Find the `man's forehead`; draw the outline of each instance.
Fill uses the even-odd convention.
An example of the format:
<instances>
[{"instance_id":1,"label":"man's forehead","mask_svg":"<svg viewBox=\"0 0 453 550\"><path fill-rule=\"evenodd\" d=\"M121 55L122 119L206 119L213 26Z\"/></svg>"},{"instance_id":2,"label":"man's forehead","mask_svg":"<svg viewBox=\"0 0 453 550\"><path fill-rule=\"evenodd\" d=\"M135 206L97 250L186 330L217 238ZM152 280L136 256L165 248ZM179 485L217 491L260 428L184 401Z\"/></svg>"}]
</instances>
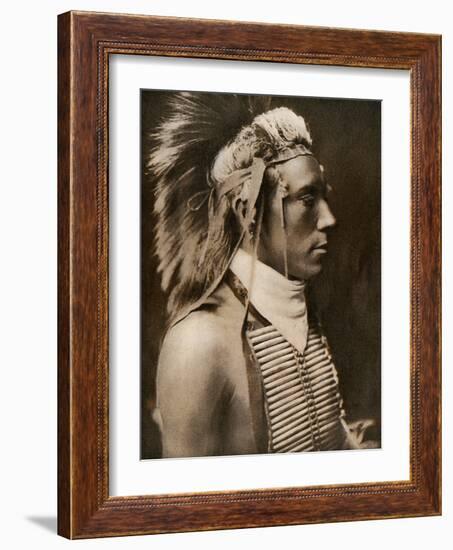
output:
<instances>
[{"instance_id":1,"label":"man's forehead","mask_svg":"<svg viewBox=\"0 0 453 550\"><path fill-rule=\"evenodd\" d=\"M324 187L325 185L323 170L317 159L314 156L308 155L299 156L278 165L277 169L284 182L288 186L288 190L291 194L307 186L315 186Z\"/></svg>"}]
</instances>

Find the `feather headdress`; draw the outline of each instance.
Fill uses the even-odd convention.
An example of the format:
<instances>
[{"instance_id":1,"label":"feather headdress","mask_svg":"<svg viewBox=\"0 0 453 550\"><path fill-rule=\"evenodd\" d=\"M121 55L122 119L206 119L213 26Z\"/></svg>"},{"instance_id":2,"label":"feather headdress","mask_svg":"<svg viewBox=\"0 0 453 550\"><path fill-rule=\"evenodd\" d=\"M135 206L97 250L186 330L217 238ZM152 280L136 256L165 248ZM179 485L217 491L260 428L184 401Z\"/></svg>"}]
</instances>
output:
<instances>
[{"instance_id":1,"label":"feather headdress","mask_svg":"<svg viewBox=\"0 0 453 550\"><path fill-rule=\"evenodd\" d=\"M147 166L155 189L155 203L154 210L158 220L155 233L155 249L158 256L162 288L169 293L168 310L173 318L198 301L225 270L241 237L234 229L234 214L231 207L231 195L237 193L253 206L257 199L265 167L277 162L282 162L300 154L310 154L311 138L303 118L283 106L272 111L269 96L262 96L185 92L177 92L170 98L168 105L169 115L158 125L150 137L152 146Z\"/></svg>"}]
</instances>

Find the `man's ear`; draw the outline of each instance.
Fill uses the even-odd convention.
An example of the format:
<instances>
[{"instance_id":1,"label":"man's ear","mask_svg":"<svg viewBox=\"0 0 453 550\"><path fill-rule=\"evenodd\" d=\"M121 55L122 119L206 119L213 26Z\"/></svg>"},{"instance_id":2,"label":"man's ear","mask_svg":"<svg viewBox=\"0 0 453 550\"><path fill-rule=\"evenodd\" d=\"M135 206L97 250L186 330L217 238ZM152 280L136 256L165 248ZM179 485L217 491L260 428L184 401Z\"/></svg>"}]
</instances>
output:
<instances>
[{"instance_id":1,"label":"man's ear","mask_svg":"<svg viewBox=\"0 0 453 550\"><path fill-rule=\"evenodd\" d=\"M244 230L249 231L250 227L246 227L247 223L246 221L247 215L247 202L243 201L239 195L233 199L231 206L237 221L241 229Z\"/></svg>"},{"instance_id":2,"label":"man's ear","mask_svg":"<svg viewBox=\"0 0 453 550\"><path fill-rule=\"evenodd\" d=\"M233 211L237 221L242 230L244 229L245 223L245 219L247 211L247 204L241 198L239 194L232 200L231 207Z\"/></svg>"}]
</instances>

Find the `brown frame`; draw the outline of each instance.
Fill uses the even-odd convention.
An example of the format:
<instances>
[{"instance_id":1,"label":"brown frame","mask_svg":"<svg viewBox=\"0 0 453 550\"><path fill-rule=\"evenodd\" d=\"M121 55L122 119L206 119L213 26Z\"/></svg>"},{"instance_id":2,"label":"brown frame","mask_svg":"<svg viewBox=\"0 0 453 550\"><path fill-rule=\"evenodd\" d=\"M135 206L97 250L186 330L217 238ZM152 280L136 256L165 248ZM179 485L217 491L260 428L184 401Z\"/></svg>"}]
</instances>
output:
<instances>
[{"instance_id":1,"label":"brown frame","mask_svg":"<svg viewBox=\"0 0 453 550\"><path fill-rule=\"evenodd\" d=\"M59 272L58 351L58 531L63 537L78 538L385 518L436 515L441 514L440 365L441 236L440 231L441 182L440 83L441 36L432 35L340 29L81 12L69 12L59 16L58 29L59 62L58 191ZM110 497L108 487L108 76L110 54L132 54L314 64L410 70L411 87L411 437L409 481L209 493L122 497Z\"/></svg>"}]
</instances>

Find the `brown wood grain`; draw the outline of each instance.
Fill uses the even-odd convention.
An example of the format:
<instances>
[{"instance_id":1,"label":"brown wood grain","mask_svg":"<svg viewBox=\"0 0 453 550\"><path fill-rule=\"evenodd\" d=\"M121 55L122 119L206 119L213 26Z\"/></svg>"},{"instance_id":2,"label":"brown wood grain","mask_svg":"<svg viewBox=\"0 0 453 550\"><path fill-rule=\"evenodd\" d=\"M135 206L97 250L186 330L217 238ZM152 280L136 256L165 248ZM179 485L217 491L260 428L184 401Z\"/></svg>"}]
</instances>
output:
<instances>
[{"instance_id":1,"label":"brown wood grain","mask_svg":"<svg viewBox=\"0 0 453 550\"><path fill-rule=\"evenodd\" d=\"M70 32L70 19L67 15L60 17L58 31L58 186L58 532L70 536L70 493L71 489L70 478L70 436L71 432L70 417L70 341L69 336L70 316L69 283L69 209L70 187L70 81L69 50L70 44L67 38Z\"/></svg>"},{"instance_id":2,"label":"brown wood grain","mask_svg":"<svg viewBox=\"0 0 453 550\"><path fill-rule=\"evenodd\" d=\"M59 272L58 277L59 305L58 432L58 533L73 538L295 524L440 514L440 296L441 290L440 221L440 107L440 37L432 35L261 24L143 16L71 12L59 16L58 189ZM108 60L111 53L285 62L411 70L411 481L212 493L126 497L110 497L108 487Z\"/></svg>"}]
</instances>

